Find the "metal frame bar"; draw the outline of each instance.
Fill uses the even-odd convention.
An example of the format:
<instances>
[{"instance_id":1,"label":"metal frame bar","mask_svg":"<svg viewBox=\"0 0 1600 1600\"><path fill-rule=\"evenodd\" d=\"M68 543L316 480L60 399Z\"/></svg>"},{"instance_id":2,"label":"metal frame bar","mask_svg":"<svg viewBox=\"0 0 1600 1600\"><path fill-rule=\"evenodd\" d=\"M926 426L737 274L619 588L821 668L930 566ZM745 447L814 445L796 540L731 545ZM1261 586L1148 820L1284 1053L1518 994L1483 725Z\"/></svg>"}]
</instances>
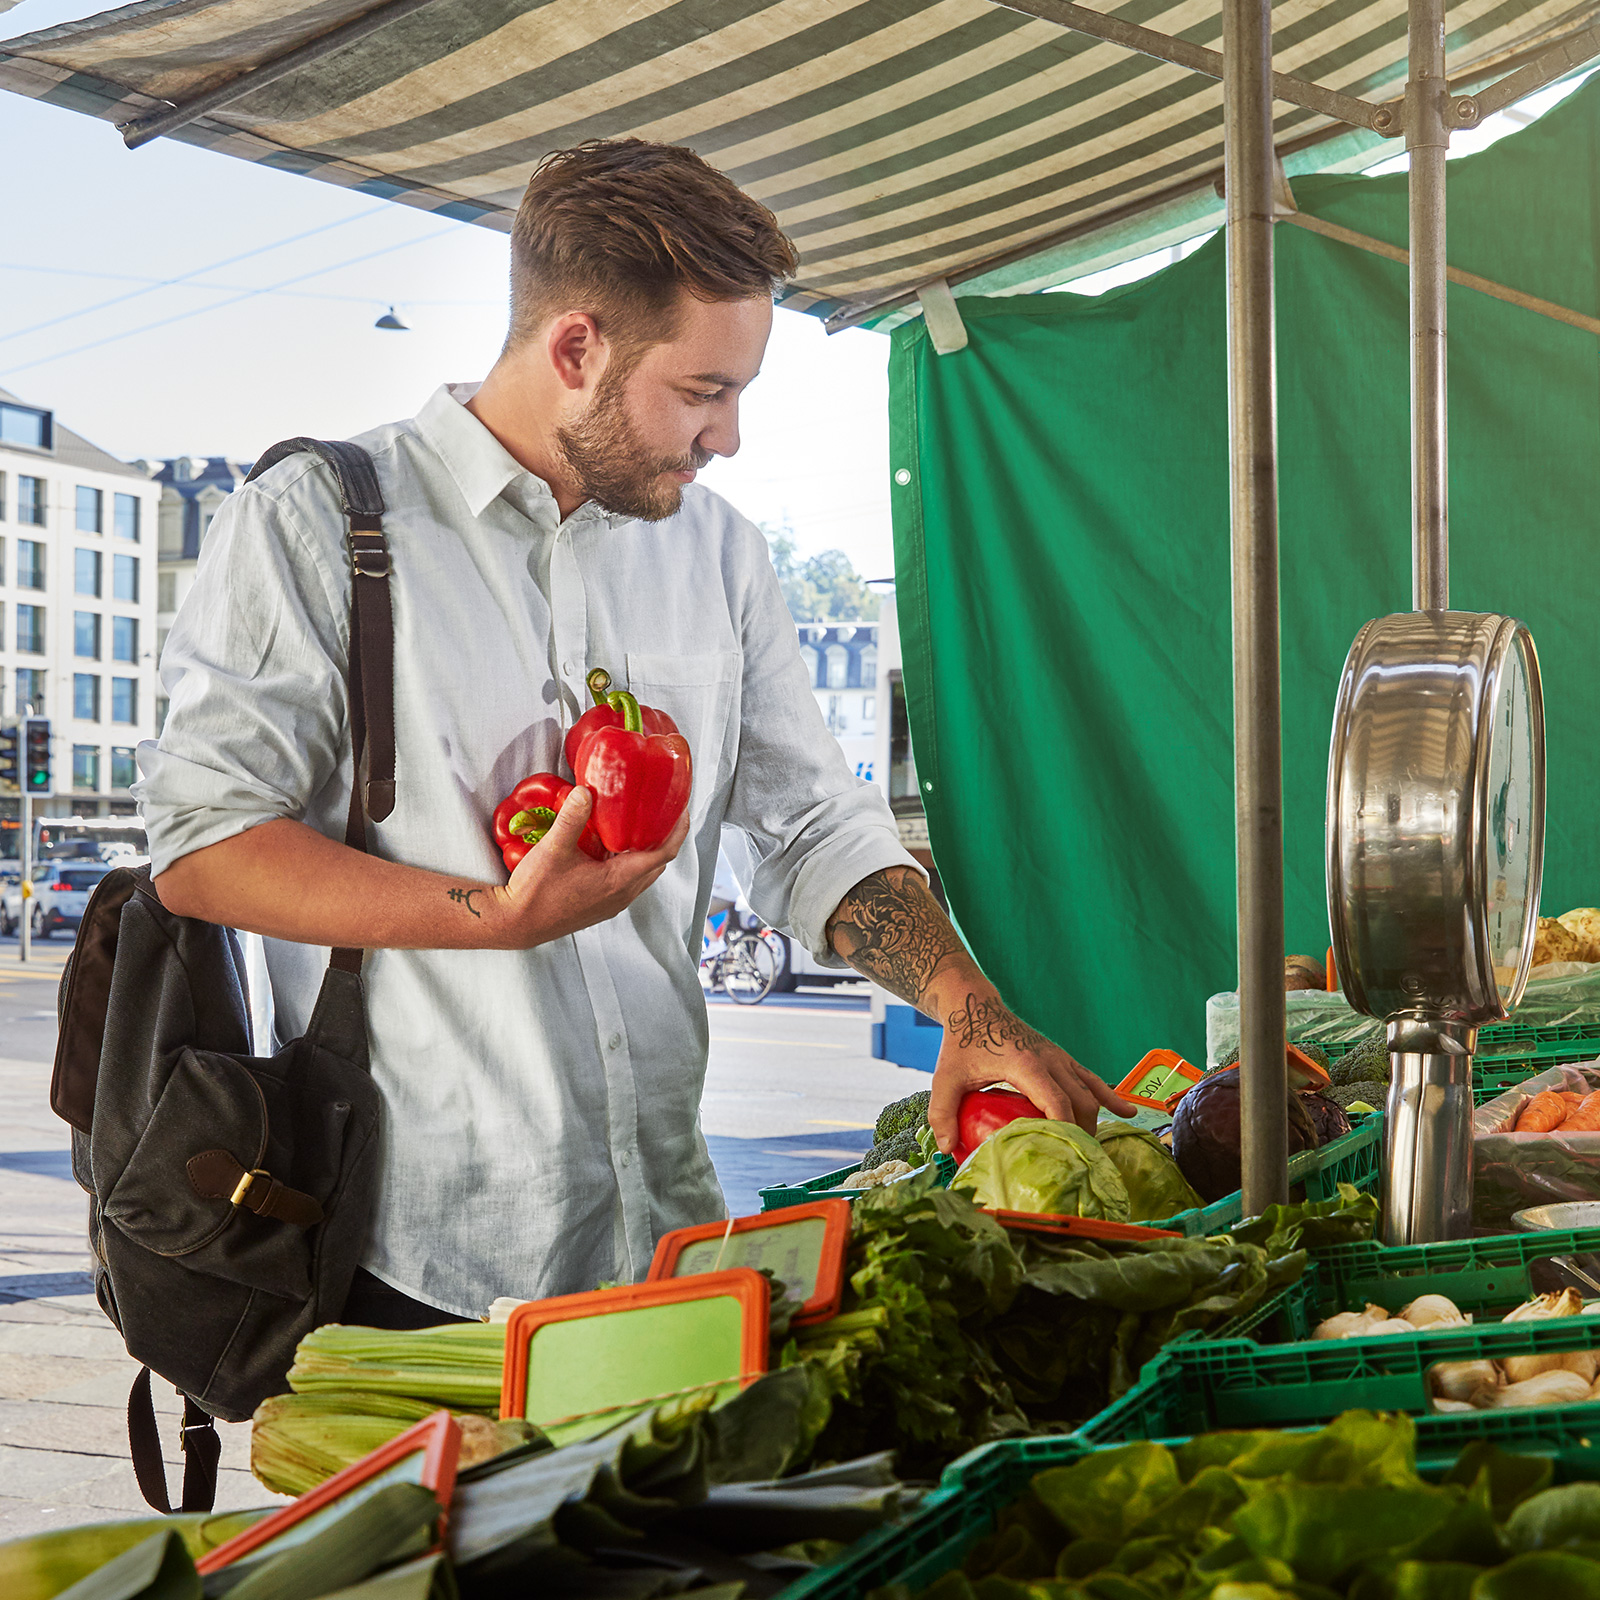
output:
<instances>
[{"instance_id":1,"label":"metal frame bar","mask_svg":"<svg viewBox=\"0 0 1600 1600\"><path fill-rule=\"evenodd\" d=\"M224 79L163 111L149 113L117 126L128 149L133 150L192 121L273 82L295 70L345 48L426 5L433 0L387 0L358 17L329 30L257 66Z\"/></svg>"},{"instance_id":2,"label":"metal frame bar","mask_svg":"<svg viewBox=\"0 0 1600 1600\"><path fill-rule=\"evenodd\" d=\"M1275 155L1273 146L1270 0L1223 0L1228 389L1230 466L1238 960L1240 985L1241 1161L1243 1207L1247 1215L1288 1198L1287 1080L1284 1061L1285 1014L1278 535L1273 250Z\"/></svg>"},{"instance_id":3,"label":"metal frame bar","mask_svg":"<svg viewBox=\"0 0 1600 1600\"><path fill-rule=\"evenodd\" d=\"M1224 51L1220 53L1063 0L995 0L996 4L1220 80L1225 77L1227 25L1224 11ZM1396 136L1401 130L1403 101L1380 106L1293 76L1271 72L1272 97L1387 136Z\"/></svg>"}]
</instances>

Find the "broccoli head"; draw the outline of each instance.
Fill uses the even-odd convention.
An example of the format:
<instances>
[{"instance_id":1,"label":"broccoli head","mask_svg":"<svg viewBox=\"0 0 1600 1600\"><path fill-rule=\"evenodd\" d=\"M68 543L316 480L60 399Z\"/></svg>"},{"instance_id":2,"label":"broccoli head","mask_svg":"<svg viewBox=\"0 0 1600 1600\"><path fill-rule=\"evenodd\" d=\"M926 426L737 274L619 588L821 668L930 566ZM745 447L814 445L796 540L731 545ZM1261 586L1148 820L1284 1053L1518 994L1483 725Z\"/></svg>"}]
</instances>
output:
<instances>
[{"instance_id":1,"label":"broccoli head","mask_svg":"<svg viewBox=\"0 0 1600 1600\"><path fill-rule=\"evenodd\" d=\"M1325 1070L1330 1068L1330 1060L1327 1050L1321 1045L1312 1041L1295 1040L1291 1042L1299 1051Z\"/></svg>"},{"instance_id":2,"label":"broccoli head","mask_svg":"<svg viewBox=\"0 0 1600 1600\"><path fill-rule=\"evenodd\" d=\"M1321 1092L1346 1111L1352 1103L1363 1102L1372 1106L1376 1110L1381 1110L1386 1093L1385 1085L1368 1080L1360 1080L1345 1084L1336 1084Z\"/></svg>"},{"instance_id":3,"label":"broccoli head","mask_svg":"<svg viewBox=\"0 0 1600 1600\"><path fill-rule=\"evenodd\" d=\"M915 1134L926 1122L931 1091L923 1090L888 1105L880 1113L875 1125L874 1134L875 1141L879 1146L901 1133Z\"/></svg>"},{"instance_id":4,"label":"broccoli head","mask_svg":"<svg viewBox=\"0 0 1600 1600\"><path fill-rule=\"evenodd\" d=\"M923 1157L918 1144L916 1130L903 1130L890 1138L878 1141L863 1157L860 1170L871 1171L890 1161L898 1160L907 1162L914 1168L923 1165Z\"/></svg>"},{"instance_id":5,"label":"broccoli head","mask_svg":"<svg viewBox=\"0 0 1600 1600\"><path fill-rule=\"evenodd\" d=\"M1330 1074L1333 1084L1340 1085L1362 1082L1382 1085L1388 1082L1390 1074L1390 1063L1386 1036L1382 1031L1366 1039L1331 1065Z\"/></svg>"}]
</instances>

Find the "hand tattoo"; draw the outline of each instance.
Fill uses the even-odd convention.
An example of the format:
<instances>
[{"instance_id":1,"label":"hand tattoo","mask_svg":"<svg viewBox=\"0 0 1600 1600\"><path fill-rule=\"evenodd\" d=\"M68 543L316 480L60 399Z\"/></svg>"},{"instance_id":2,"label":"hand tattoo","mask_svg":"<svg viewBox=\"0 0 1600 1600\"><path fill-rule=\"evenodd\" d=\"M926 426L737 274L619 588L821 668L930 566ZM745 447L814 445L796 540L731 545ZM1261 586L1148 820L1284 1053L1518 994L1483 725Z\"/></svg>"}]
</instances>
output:
<instances>
[{"instance_id":1,"label":"hand tattoo","mask_svg":"<svg viewBox=\"0 0 1600 1600\"><path fill-rule=\"evenodd\" d=\"M1047 1040L1018 1019L998 1000L979 997L969 993L962 1008L949 1013L946 1025L949 1037L962 1048L977 1048L992 1054L1002 1054L1009 1048L1038 1053L1048 1048Z\"/></svg>"},{"instance_id":2,"label":"hand tattoo","mask_svg":"<svg viewBox=\"0 0 1600 1600\"><path fill-rule=\"evenodd\" d=\"M479 888L465 889L454 887L447 891L448 897L453 901L464 906L475 917L481 918L481 913L472 905L472 896L485 891Z\"/></svg>"},{"instance_id":3,"label":"hand tattoo","mask_svg":"<svg viewBox=\"0 0 1600 1600\"><path fill-rule=\"evenodd\" d=\"M920 876L909 868L895 867L872 874L856 885L841 901L827 929L829 944L852 966L885 989L914 1005L921 1005L933 977L948 961L969 959L964 946Z\"/></svg>"}]
</instances>

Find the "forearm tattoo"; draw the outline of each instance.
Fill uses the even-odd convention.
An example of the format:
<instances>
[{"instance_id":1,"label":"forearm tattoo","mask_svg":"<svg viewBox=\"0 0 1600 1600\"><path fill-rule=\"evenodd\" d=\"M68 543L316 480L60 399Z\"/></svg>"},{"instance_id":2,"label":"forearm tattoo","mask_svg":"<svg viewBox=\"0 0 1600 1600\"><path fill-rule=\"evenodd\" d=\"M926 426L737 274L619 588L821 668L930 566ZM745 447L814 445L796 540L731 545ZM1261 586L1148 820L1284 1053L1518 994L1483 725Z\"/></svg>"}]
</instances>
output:
<instances>
[{"instance_id":1,"label":"forearm tattoo","mask_svg":"<svg viewBox=\"0 0 1600 1600\"><path fill-rule=\"evenodd\" d=\"M1009 1048L1038 1053L1049 1048L1043 1037L1018 1019L999 1000L981 997L968 993L960 1009L951 1011L946 1022L947 1031L956 1044L963 1048L975 1047L992 1054L1004 1054Z\"/></svg>"},{"instance_id":2,"label":"forearm tattoo","mask_svg":"<svg viewBox=\"0 0 1600 1600\"><path fill-rule=\"evenodd\" d=\"M827 929L830 946L857 970L893 994L920 1007L937 972L947 964L969 959L962 943L920 876L909 868L897 867L874 873L856 885L840 903Z\"/></svg>"},{"instance_id":3,"label":"forearm tattoo","mask_svg":"<svg viewBox=\"0 0 1600 1600\"><path fill-rule=\"evenodd\" d=\"M464 889L459 887L453 887L447 891L447 896L453 901L464 906L473 916L481 919L481 914L472 903L473 896L484 891L479 888Z\"/></svg>"}]
</instances>

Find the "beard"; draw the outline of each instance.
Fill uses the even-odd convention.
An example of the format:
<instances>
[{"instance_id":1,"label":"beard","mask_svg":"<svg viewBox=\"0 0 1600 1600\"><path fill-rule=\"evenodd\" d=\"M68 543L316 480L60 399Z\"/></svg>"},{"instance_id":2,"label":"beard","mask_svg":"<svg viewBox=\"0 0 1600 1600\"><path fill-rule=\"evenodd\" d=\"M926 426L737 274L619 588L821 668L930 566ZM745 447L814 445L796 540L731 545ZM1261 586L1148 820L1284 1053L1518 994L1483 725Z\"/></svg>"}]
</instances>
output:
<instances>
[{"instance_id":1,"label":"beard","mask_svg":"<svg viewBox=\"0 0 1600 1600\"><path fill-rule=\"evenodd\" d=\"M641 439L628 413L624 393L627 371L614 367L603 375L587 411L571 425L556 429L555 438L566 465L582 494L610 513L648 522L663 520L680 510L683 485L663 476L674 471L698 470L710 462L710 452L691 451L687 456L668 457L658 454Z\"/></svg>"}]
</instances>

